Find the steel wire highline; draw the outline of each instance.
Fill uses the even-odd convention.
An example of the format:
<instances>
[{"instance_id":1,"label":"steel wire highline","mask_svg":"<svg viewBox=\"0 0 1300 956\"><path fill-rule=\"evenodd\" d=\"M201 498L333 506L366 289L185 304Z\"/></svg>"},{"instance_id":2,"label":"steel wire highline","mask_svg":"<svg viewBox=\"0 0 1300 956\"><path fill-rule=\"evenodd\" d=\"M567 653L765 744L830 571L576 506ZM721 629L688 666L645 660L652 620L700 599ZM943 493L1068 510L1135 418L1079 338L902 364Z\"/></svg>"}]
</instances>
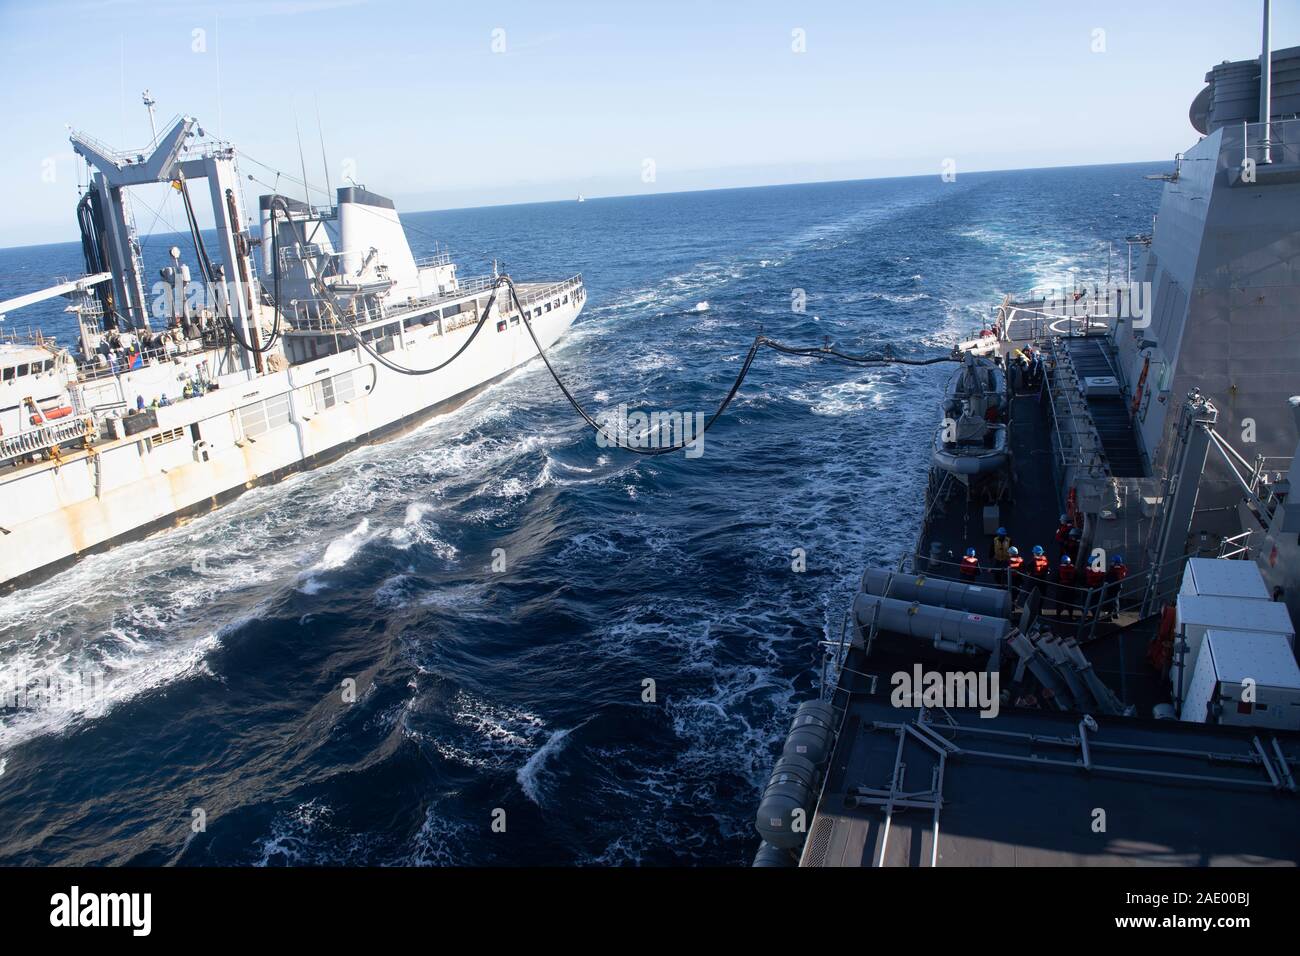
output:
<instances>
[{"instance_id":1,"label":"steel wire highline","mask_svg":"<svg viewBox=\"0 0 1300 956\"><path fill-rule=\"evenodd\" d=\"M945 355L914 359L895 356L888 350L878 354L856 354L843 352L829 345L806 347L790 346L768 338L759 333L751 344L737 376L730 389L703 427L701 435L707 432L723 413L739 391L760 349L765 347L789 355L825 359L861 367L874 367L892 365L928 366L945 362L962 361L957 350ZM412 369L389 360L370 345L351 322L339 312L336 317L352 333L355 340L370 356L390 370L403 374L416 376L430 374L448 366L464 353L489 317L501 286L506 286L514 306L520 314L532 340L553 379L577 414L599 434L608 434L607 429L590 414L575 397L559 375L537 337L510 277L504 275L497 278L483 312L467 340L454 355L432 368ZM697 435L689 441L659 448L641 448L621 443L617 447L644 456L654 456L682 451L699 439Z\"/></svg>"}]
</instances>

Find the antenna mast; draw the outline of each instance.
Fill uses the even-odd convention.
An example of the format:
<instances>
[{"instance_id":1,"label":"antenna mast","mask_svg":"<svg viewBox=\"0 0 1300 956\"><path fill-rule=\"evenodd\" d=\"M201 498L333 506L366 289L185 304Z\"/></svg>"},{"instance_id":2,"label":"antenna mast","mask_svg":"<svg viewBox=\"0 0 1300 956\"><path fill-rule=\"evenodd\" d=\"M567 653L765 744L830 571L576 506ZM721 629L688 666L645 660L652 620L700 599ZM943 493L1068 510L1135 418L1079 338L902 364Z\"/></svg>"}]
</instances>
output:
<instances>
[{"instance_id":1,"label":"antenna mast","mask_svg":"<svg viewBox=\"0 0 1300 956\"><path fill-rule=\"evenodd\" d=\"M1261 72L1260 79L1259 119L1263 126L1262 162L1266 164L1271 163L1271 145L1270 141L1271 119L1271 57L1270 44L1271 8L1270 0L1264 0L1262 36L1262 49L1260 61Z\"/></svg>"},{"instance_id":2,"label":"antenna mast","mask_svg":"<svg viewBox=\"0 0 1300 956\"><path fill-rule=\"evenodd\" d=\"M297 138L300 157L300 166L302 173L302 180L304 188L305 199L308 207L311 207L310 191L305 168L305 160L300 130L297 116L295 111L295 130Z\"/></svg>"},{"instance_id":3,"label":"antenna mast","mask_svg":"<svg viewBox=\"0 0 1300 956\"><path fill-rule=\"evenodd\" d=\"M151 130L151 147L156 148L158 144L158 140L155 121L155 113L154 108L157 102L152 98L148 89L143 91L142 100L148 111Z\"/></svg>"},{"instance_id":4,"label":"antenna mast","mask_svg":"<svg viewBox=\"0 0 1300 956\"><path fill-rule=\"evenodd\" d=\"M323 168L325 177L326 187L327 204L331 201L333 194L329 176L327 155L323 138L323 130L321 124L319 109L319 101L318 96L315 99L316 116L318 125L318 135L320 140Z\"/></svg>"}]
</instances>

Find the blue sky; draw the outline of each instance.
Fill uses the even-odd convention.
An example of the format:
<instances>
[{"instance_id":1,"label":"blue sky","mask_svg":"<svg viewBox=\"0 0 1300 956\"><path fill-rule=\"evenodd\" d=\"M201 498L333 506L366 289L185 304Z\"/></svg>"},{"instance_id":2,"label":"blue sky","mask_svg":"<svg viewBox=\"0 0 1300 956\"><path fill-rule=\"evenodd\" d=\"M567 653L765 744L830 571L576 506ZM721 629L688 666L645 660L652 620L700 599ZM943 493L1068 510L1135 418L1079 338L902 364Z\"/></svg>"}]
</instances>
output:
<instances>
[{"instance_id":1,"label":"blue sky","mask_svg":"<svg viewBox=\"0 0 1300 956\"><path fill-rule=\"evenodd\" d=\"M1167 159L1196 140L1186 112L1212 63L1258 55L1261 5L1255 0L1153 0L1079 3L1068 0L862 0L846 3L408 2L404 0L232 0L222 4L125 0L0 1L0 56L6 74L6 148L0 158L0 246L73 239L77 177L65 123L125 149L150 140L141 90L151 90L160 120L186 112L263 162L299 176L295 114L301 126L309 179L324 182L316 115L318 105L333 185L347 172L408 210L758 184L935 173L949 157L961 171ZM1274 0L1273 48L1300 44L1300 0ZM270 182L274 175L247 163L243 171ZM805 52L795 52L795 30L803 30ZM654 162L654 182L645 180L646 159ZM1104 31L1104 52L1094 52L1098 30Z\"/></svg>"}]
</instances>

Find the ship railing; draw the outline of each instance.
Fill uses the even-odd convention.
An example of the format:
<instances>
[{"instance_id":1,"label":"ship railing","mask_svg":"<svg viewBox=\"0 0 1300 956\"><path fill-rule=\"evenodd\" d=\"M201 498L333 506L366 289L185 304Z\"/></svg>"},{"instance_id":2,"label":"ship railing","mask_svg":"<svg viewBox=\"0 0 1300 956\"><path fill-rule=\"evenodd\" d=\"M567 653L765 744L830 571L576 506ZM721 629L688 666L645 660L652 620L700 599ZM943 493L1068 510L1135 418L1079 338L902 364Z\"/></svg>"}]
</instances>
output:
<instances>
[{"instance_id":1,"label":"ship railing","mask_svg":"<svg viewBox=\"0 0 1300 956\"><path fill-rule=\"evenodd\" d=\"M1254 462L1250 482L1251 489L1257 491L1267 475L1279 477L1289 471L1295 456L1269 456L1257 455Z\"/></svg>"},{"instance_id":2,"label":"ship railing","mask_svg":"<svg viewBox=\"0 0 1300 956\"><path fill-rule=\"evenodd\" d=\"M1086 404L1078 391L1072 366L1063 360L1055 339L1050 339L1048 349L1051 359L1047 366L1040 389L1047 389L1053 418L1052 445L1061 469L1060 479L1070 467L1076 466L1088 475L1109 477L1109 470L1104 461L1102 441L1091 424L1091 418L1084 411ZM1076 394L1078 405L1074 404Z\"/></svg>"},{"instance_id":3,"label":"ship railing","mask_svg":"<svg viewBox=\"0 0 1300 956\"><path fill-rule=\"evenodd\" d=\"M451 264L452 258L450 253L445 251L425 257L414 259L417 269L424 269L447 265Z\"/></svg>"},{"instance_id":4,"label":"ship railing","mask_svg":"<svg viewBox=\"0 0 1300 956\"><path fill-rule=\"evenodd\" d=\"M55 338L38 327L30 325L15 328L7 323L0 330L0 344L8 344L25 347L56 346Z\"/></svg>"},{"instance_id":5,"label":"ship railing","mask_svg":"<svg viewBox=\"0 0 1300 956\"><path fill-rule=\"evenodd\" d=\"M999 309L999 320L1005 340L1013 342L1043 342L1055 335L1070 337L1105 334L1113 329L1115 318L1111 314L1108 301L1102 301L1099 308L1092 308L1098 304L1086 298L1079 300L1085 304L1081 311L1062 313L1054 312L1021 304L1011 303Z\"/></svg>"},{"instance_id":6,"label":"ship railing","mask_svg":"<svg viewBox=\"0 0 1300 956\"><path fill-rule=\"evenodd\" d=\"M80 366L78 370L78 379L83 382L96 381L112 377L116 377L138 368L171 362L175 357L202 350L202 344L191 346L187 343L199 341L187 339L184 346L173 345L166 347L144 348L123 356L105 355L105 364L88 364Z\"/></svg>"},{"instance_id":7,"label":"ship railing","mask_svg":"<svg viewBox=\"0 0 1300 956\"><path fill-rule=\"evenodd\" d=\"M1012 591L1013 606L1022 606L1036 588L1040 592L1043 611L1054 611L1053 631L1066 634L1066 624L1074 628L1073 635L1082 643L1093 640L1098 625L1108 618L1132 615L1135 620L1147 618L1175 600L1180 589L1187 559L1202 556L1196 553L1177 556L1161 565L1134 572L1120 581L1108 580L1094 587L1083 584L1062 584L1051 569L1047 578L1038 578L1026 571L1013 571L991 560L979 561L975 574L963 573L965 566L950 550L947 557L911 553L899 567L910 571ZM1230 546L1222 557L1241 559L1248 557L1248 549L1235 550ZM1076 565L1076 573L1081 577L1086 573L1086 562Z\"/></svg>"},{"instance_id":8,"label":"ship railing","mask_svg":"<svg viewBox=\"0 0 1300 956\"><path fill-rule=\"evenodd\" d=\"M1300 117L1266 122L1243 123L1241 128L1243 168L1248 160L1258 163L1291 163L1300 162Z\"/></svg>"},{"instance_id":9,"label":"ship railing","mask_svg":"<svg viewBox=\"0 0 1300 956\"><path fill-rule=\"evenodd\" d=\"M67 421L50 424L30 429L0 438L0 461L7 461L14 458L38 453L67 442L83 439L89 433L90 427L84 419L77 418Z\"/></svg>"},{"instance_id":10,"label":"ship railing","mask_svg":"<svg viewBox=\"0 0 1300 956\"><path fill-rule=\"evenodd\" d=\"M543 302L554 297L578 288L583 285L581 275L576 275L569 278L538 289L522 289L518 292L521 305L530 306L536 303Z\"/></svg>"},{"instance_id":11,"label":"ship railing","mask_svg":"<svg viewBox=\"0 0 1300 956\"><path fill-rule=\"evenodd\" d=\"M1249 558L1251 549L1249 541L1252 531L1248 529L1236 535L1226 537L1221 540L1217 557L1223 559Z\"/></svg>"},{"instance_id":12,"label":"ship railing","mask_svg":"<svg viewBox=\"0 0 1300 956\"><path fill-rule=\"evenodd\" d=\"M71 131L75 139L88 145L106 158L125 165L138 163L143 157L148 157L155 149L159 140L169 132L182 117L178 112L156 127L161 132L157 140L151 141L147 146L130 149L116 149L103 141L78 130ZM194 155L195 151L187 148L186 155ZM200 152L202 147L197 148Z\"/></svg>"},{"instance_id":13,"label":"ship railing","mask_svg":"<svg viewBox=\"0 0 1300 956\"><path fill-rule=\"evenodd\" d=\"M476 296L474 306L443 318L442 331L450 331L477 321L486 303L483 293L492 291L499 277L484 275L458 281L458 288L452 291L391 303L381 298L368 296L358 300L359 308L346 314L348 321L355 325L401 318L411 313L424 311ZM336 318L337 305L330 300L319 298L295 300L292 305L294 329L309 331L344 332L347 327ZM582 285L581 274L538 289L522 288L518 293L521 304L528 310L532 305L572 291ZM497 299L498 314L507 315L514 313L513 302L502 292Z\"/></svg>"}]
</instances>

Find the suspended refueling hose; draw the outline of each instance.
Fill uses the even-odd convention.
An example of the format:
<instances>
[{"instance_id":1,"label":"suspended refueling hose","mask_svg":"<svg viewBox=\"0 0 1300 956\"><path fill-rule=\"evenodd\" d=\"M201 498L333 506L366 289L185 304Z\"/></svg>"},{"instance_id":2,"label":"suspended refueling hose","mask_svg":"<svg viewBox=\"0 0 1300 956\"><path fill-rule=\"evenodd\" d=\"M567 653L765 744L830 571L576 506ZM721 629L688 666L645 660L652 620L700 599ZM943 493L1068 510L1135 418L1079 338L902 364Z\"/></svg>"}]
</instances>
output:
<instances>
[{"instance_id":1,"label":"suspended refueling hose","mask_svg":"<svg viewBox=\"0 0 1300 956\"><path fill-rule=\"evenodd\" d=\"M736 396L749 371L760 348L767 347L785 354L836 360L847 364L870 367L894 364L925 366L962 359L955 348L950 354L920 359L895 358L889 350L879 354L857 354L841 352L827 344L820 347L794 347L772 340L759 333L753 341L732 386L711 416L705 422L701 435L708 431ZM436 366L424 369L411 369L390 361L365 342L353 324L340 314L338 318L352 333L360 347L390 370L407 375L425 375L440 370L455 361L468 347L489 317L500 286L505 285L539 354L557 385L577 414L599 434L606 433L606 428L590 415L566 385L554 367L532 328L527 312L520 303L514 283L509 276L500 276L494 283L491 296L468 339L453 356ZM698 435L690 441L660 448L641 448L625 445L618 446L630 452L647 456L654 456L681 451L697 440Z\"/></svg>"}]
</instances>

